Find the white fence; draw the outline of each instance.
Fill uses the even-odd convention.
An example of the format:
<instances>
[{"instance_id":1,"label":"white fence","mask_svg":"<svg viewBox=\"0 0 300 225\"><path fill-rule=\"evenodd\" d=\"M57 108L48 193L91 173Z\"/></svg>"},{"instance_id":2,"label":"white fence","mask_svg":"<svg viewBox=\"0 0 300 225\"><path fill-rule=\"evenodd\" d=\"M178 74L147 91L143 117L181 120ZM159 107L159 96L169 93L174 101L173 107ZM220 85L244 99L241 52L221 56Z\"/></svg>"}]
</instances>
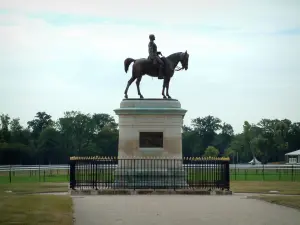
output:
<instances>
[{"instance_id":1,"label":"white fence","mask_svg":"<svg viewBox=\"0 0 300 225\"><path fill-rule=\"evenodd\" d=\"M59 164L57 165L4 165L0 166L0 172L17 171L22 171L47 170L68 170L70 165L66 164ZM279 169L295 169L300 170L300 165L278 164L280 165L261 165L241 164L230 164L230 169L269 169L267 170L272 169L274 170ZM185 164L184 163L184 167L189 168L194 167L198 167L201 165ZM97 165L106 168L117 167L117 165Z\"/></svg>"}]
</instances>

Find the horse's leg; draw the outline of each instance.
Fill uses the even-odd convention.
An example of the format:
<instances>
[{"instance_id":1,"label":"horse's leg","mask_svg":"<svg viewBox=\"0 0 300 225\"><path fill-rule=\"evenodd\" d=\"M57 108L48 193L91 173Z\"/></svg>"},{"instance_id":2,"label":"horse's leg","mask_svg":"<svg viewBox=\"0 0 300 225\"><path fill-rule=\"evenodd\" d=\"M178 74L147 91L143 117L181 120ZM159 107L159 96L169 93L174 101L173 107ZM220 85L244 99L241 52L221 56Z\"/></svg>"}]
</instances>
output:
<instances>
[{"instance_id":1,"label":"horse's leg","mask_svg":"<svg viewBox=\"0 0 300 225\"><path fill-rule=\"evenodd\" d=\"M165 94L164 94L166 86L166 79L164 76L163 86L162 90L162 94L164 99L166 98Z\"/></svg>"},{"instance_id":2,"label":"horse's leg","mask_svg":"<svg viewBox=\"0 0 300 225\"><path fill-rule=\"evenodd\" d=\"M137 78L136 83L138 94L140 97L140 98L144 98L140 91L140 84L142 77L143 76L141 76Z\"/></svg>"},{"instance_id":3,"label":"horse's leg","mask_svg":"<svg viewBox=\"0 0 300 225\"><path fill-rule=\"evenodd\" d=\"M165 79L167 80L166 83L166 94L168 98L172 98L171 97L169 94L169 88L170 78Z\"/></svg>"},{"instance_id":4,"label":"horse's leg","mask_svg":"<svg viewBox=\"0 0 300 225\"><path fill-rule=\"evenodd\" d=\"M132 83L136 78L133 76L128 80L128 82L124 93L125 95L126 100L128 97L127 93L129 88Z\"/></svg>"}]
</instances>

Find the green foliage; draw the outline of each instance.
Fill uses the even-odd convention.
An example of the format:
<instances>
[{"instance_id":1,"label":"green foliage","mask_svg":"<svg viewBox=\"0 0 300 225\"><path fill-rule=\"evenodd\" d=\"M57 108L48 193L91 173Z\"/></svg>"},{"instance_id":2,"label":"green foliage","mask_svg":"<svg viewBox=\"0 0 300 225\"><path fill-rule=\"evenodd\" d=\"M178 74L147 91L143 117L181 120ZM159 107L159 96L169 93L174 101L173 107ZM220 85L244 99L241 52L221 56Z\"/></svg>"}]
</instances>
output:
<instances>
[{"instance_id":1,"label":"green foliage","mask_svg":"<svg viewBox=\"0 0 300 225\"><path fill-rule=\"evenodd\" d=\"M204 156L207 157L218 157L219 153L219 150L212 146L208 146L204 153Z\"/></svg>"},{"instance_id":2,"label":"green foliage","mask_svg":"<svg viewBox=\"0 0 300 225\"><path fill-rule=\"evenodd\" d=\"M38 112L36 115L34 120L30 121L27 122L28 126L32 131L33 137L38 138L42 131L48 127L51 127L53 124L54 123L52 119L51 120L51 116L44 112Z\"/></svg>"},{"instance_id":3,"label":"green foliage","mask_svg":"<svg viewBox=\"0 0 300 225\"><path fill-rule=\"evenodd\" d=\"M44 112L38 112L33 120L27 122L29 128L23 128L20 124L19 118L10 119L8 115L1 115L1 128L0 132L1 136L0 147L0 164L34 164L38 163L45 164L68 163L69 157L75 155L85 155L90 156L94 155L113 156L117 156L118 130L118 126L113 117L107 114L85 114L75 111L65 112L64 117L58 119L57 121L53 121L50 115Z\"/></svg>"},{"instance_id":4,"label":"green foliage","mask_svg":"<svg viewBox=\"0 0 300 225\"><path fill-rule=\"evenodd\" d=\"M10 134L9 130L10 118L6 113L6 115L2 114L1 116L0 114L0 129L1 127L0 134L0 143L3 142L1 143L5 142L9 142L10 140Z\"/></svg>"},{"instance_id":5,"label":"green foliage","mask_svg":"<svg viewBox=\"0 0 300 225\"><path fill-rule=\"evenodd\" d=\"M51 116L45 112L38 112L32 120L27 122L28 127L23 127L20 122L20 118L11 118L6 114L0 115L0 164L34 164L39 163L43 164L68 163L69 156L91 156L95 155L108 156L117 156L118 148L118 125L115 121L113 116L103 113L91 114L87 114L77 111L69 111L64 113L63 117L53 120ZM190 157L213 156L229 156L235 162L248 163L254 156L260 161L265 162L284 161L284 153L300 149L300 122L292 122L286 119L281 120L264 118L256 124L252 124L247 121L244 122L242 133L235 134L231 125L216 117L210 116L194 118L191 122L191 126L184 125L182 128L182 141L183 157Z\"/></svg>"},{"instance_id":6,"label":"green foliage","mask_svg":"<svg viewBox=\"0 0 300 225\"><path fill-rule=\"evenodd\" d=\"M226 157L230 157L234 155L235 153L235 151L230 147L226 149L224 153L225 158Z\"/></svg>"}]
</instances>

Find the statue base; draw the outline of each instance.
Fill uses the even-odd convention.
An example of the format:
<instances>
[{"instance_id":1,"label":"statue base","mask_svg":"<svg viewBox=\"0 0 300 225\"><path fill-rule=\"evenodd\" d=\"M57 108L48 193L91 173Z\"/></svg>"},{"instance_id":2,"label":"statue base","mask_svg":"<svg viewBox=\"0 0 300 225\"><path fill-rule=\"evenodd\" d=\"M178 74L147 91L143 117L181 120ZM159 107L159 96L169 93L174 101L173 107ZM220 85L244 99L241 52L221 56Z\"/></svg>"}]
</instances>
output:
<instances>
[{"instance_id":1,"label":"statue base","mask_svg":"<svg viewBox=\"0 0 300 225\"><path fill-rule=\"evenodd\" d=\"M182 109L179 101L175 99L123 99L118 109L114 110L119 118L119 134L118 157L120 158L118 167L115 172L114 177L116 188L133 188L138 189L153 188L157 189L166 188L164 189L174 188L187 187L187 176L182 166L182 132L183 120L186 110ZM140 161L134 159L146 159ZM177 159L173 161L169 159ZM172 162L177 163L173 165Z\"/></svg>"},{"instance_id":2,"label":"statue base","mask_svg":"<svg viewBox=\"0 0 300 225\"><path fill-rule=\"evenodd\" d=\"M118 117L119 132L118 155L120 157L160 157L175 158L182 159L182 132L183 120L186 110L182 109L179 101L175 99L123 99L118 109L114 110ZM155 139L154 141L154 136L158 137L162 140ZM143 143L142 138L148 142L150 143Z\"/></svg>"},{"instance_id":3,"label":"statue base","mask_svg":"<svg viewBox=\"0 0 300 225\"><path fill-rule=\"evenodd\" d=\"M160 168L154 169L126 169L120 168L122 169L116 169L115 174L115 180L114 187L118 189L173 189L188 188L187 179L187 175L185 171L181 168L175 169L158 169Z\"/></svg>"}]
</instances>

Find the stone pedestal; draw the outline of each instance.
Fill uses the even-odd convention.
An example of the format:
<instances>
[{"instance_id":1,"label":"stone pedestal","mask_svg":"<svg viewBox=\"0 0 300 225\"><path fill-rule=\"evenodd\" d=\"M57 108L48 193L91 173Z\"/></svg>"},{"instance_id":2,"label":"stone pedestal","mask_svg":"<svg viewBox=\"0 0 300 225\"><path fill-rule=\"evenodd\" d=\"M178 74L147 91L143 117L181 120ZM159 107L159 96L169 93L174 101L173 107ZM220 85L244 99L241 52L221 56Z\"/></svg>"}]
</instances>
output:
<instances>
[{"instance_id":1,"label":"stone pedestal","mask_svg":"<svg viewBox=\"0 0 300 225\"><path fill-rule=\"evenodd\" d=\"M182 186L186 183L186 176L182 167L182 130L183 120L186 110L182 109L179 101L174 99L124 99L121 103L119 108L114 111L119 116L119 139L118 158L157 158L154 168L152 159L152 165L147 165L150 161L145 160L142 166L136 161L133 167L131 160L123 160L118 166L115 173L116 183L124 187L128 187L133 185L137 188L153 187L153 185L160 187L174 187L175 184ZM161 158L176 159L176 161L164 160Z\"/></svg>"}]
</instances>

